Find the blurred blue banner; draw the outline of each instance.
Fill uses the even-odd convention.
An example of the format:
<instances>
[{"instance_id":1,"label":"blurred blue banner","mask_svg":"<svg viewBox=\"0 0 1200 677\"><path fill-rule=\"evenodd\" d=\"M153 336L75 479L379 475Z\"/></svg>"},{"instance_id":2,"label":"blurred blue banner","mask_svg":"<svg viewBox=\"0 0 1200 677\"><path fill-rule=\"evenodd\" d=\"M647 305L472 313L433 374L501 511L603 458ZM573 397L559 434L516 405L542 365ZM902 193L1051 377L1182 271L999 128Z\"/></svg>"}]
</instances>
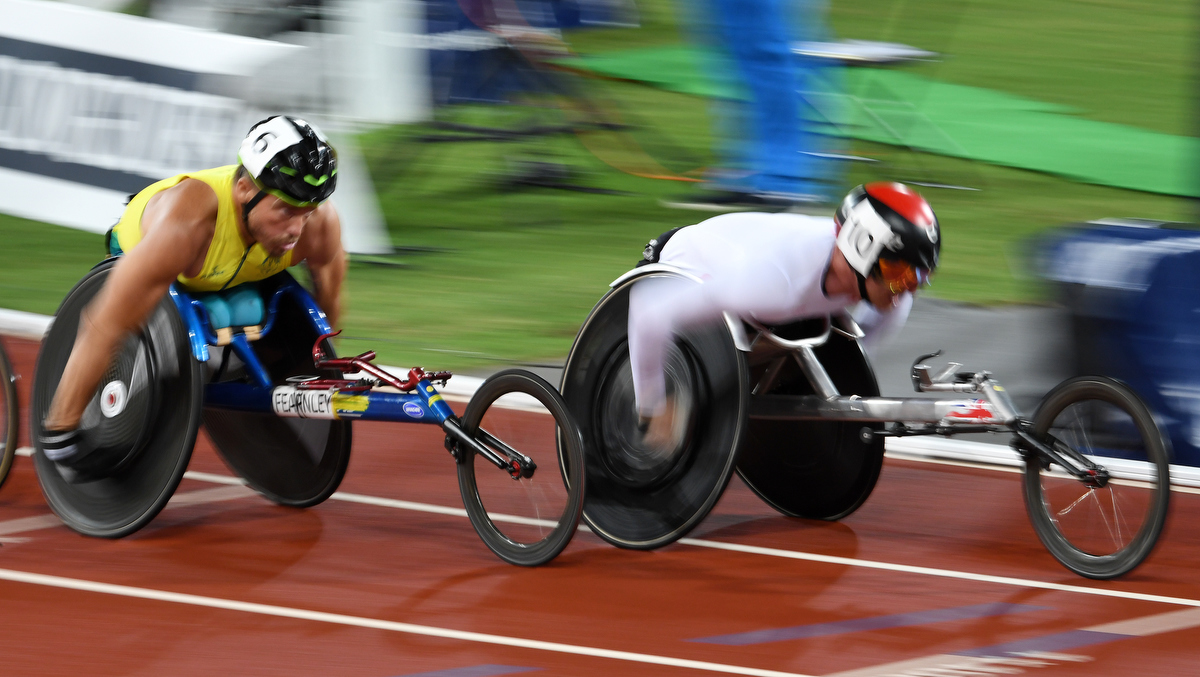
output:
<instances>
[{"instance_id":1,"label":"blurred blue banner","mask_svg":"<svg viewBox=\"0 0 1200 677\"><path fill-rule=\"evenodd\" d=\"M1200 230L1152 222L1110 220L1067 229L1052 237L1040 263L1044 277L1057 283L1062 300L1071 312L1076 374L1106 374L1131 384L1160 418L1174 446L1174 463L1200 466Z\"/></svg>"}]
</instances>

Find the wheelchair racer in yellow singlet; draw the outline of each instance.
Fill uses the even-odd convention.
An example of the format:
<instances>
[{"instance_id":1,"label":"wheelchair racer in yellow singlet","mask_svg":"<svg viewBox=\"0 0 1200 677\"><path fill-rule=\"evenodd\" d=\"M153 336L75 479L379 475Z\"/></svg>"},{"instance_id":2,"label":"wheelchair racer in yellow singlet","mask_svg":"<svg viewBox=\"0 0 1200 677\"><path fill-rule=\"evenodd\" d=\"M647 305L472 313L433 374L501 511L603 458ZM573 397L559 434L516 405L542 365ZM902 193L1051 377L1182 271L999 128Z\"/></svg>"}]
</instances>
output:
<instances>
[{"instance_id":1,"label":"wheelchair racer in yellow singlet","mask_svg":"<svg viewBox=\"0 0 1200 677\"><path fill-rule=\"evenodd\" d=\"M337 154L318 130L304 120L278 115L254 125L240 147L237 165L187 173L159 181L134 196L109 237L110 254L121 256L104 288L83 314L74 346L45 420L40 442L49 460L70 464L95 450L86 430L79 425L84 412L121 342L144 323L174 282L189 292L215 292L267 278L304 261L312 275L314 298L334 328L339 323L341 290L346 269L339 217L329 199L337 183Z\"/></svg>"}]
</instances>

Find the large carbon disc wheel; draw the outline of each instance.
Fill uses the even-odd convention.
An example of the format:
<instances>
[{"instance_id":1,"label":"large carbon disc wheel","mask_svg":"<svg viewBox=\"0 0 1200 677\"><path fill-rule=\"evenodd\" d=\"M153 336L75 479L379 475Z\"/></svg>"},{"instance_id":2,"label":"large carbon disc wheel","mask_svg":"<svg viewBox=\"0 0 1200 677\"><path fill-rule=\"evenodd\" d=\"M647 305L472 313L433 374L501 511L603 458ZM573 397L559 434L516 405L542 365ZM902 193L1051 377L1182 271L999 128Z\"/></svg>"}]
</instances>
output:
<instances>
[{"instance_id":1,"label":"large carbon disc wheel","mask_svg":"<svg viewBox=\"0 0 1200 677\"><path fill-rule=\"evenodd\" d=\"M473 394L461 421L465 433L506 459L506 447L531 458L535 466L531 476L514 477L479 454L467 452L457 467L461 495L472 524L486 545L504 561L521 566L537 566L552 560L567 546L577 529L582 510L585 483L582 440L575 422L555 388L537 375L521 370L509 370L493 375Z\"/></svg>"},{"instance_id":2,"label":"large carbon disc wheel","mask_svg":"<svg viewBox=\"0 0 1200 677\"><path fill-rule=\"evenodd\" d=\"M15 384L15 375L12 370L11 363L2 345L0 345L0 446L0 487L4 484L10 471L14 460L18 442L19 420L19 410L17 394Z\"/></svg>"},{"instance_id":3,"label":"large carbon disc wheel","mask_svg":"<svg viewBox=\"0 0 1200 677\"><path fill-rule=\"evenodd\" d=\"M1074 573L1094 579L1111 579L1134 569L1150 554L1163 528L1170 500L1168 443L1145 404L1125 384L1102 377L1081 377L1065 381L1045 396L1034 417L1035 437L1067 456L1083 456L1104 467L1112 477L1105 482L1085 482L1065 473L1058 465L1039 458L1027 458L1024 480L1025 505L1038 537L1055 558Z\"/></svg>"},{"instance_id":4,"label":"large carbon disc wheel","mask_svg":"<svg viewBox=\"0 0 1200 677\"><path fill-rule=\"evenodd\" d=\"M627 281L601 299L584 325L571 350L563 375L563 397L579 425L584 440L587 490L583 518L596 534L621 548L650 549L669 544L687 534L711 511L731 477L742 438L749 396L744 359L724 325L685 331L668 351L664 367L668 391L676 405L675 443L664 449L644 444L634 400L626 334L630 291L635 281Z\"/></svg>"},{"instance_id":5,"label":"large carbon disc wheel","mask_svg":"<svg viewBox=\"0 0 1200 677\"><path fill-rule=\"evenodd\" d=\"M48 504L67 526L86 535L115 538L127 535L143 527L166 505L186 470L198 430L202 400L202 366L191 356L185 328L171 301L165 297L156 307L144 327L120 346L83 416L81 427L97 449L69 466L49 460L35 440L34 460L39 482ZM33 386L30 428L34 440L38 439L42 423L75 342L81 314L103 286L115 262L110 260L98 265L68 294L41 346Z\"/></svg>"},{"instance_id":6,"label":"large carbon disc wheel","mask_svg":"<svg viewBox=\"0 0 1200 677\"><path fill-rule=\"evenodd\" d=\"M351 421L276 417L272 414L205 407L203 413L204 425L217 450L231 470L267 499L282 505L302 508L320 504L337 490L348 466L352 442ZM312 347L319 335L308 320L308 312L292 297L281 299L273 328L268 334L251 345L277 386L285 383L288 377L304 376L341 377L335 372L318 374L312 363ZM259 283L264 299L268 299L276 287L292 279L286 272ZM225 373L232 378L249 378L235 366ZM324 348L327 355L334 356L333 346L326 342Z\"/></svg>"},{"instance_id":7,"label":"large carbon disc wheel","mask_svg":"<svg viewBox=\"0 0 1200 677\"><path fill-rule=\"evenodd\" d=\"M865 442L861 434L864 427L879 429L881 424L856 422L784 421L751 418L747 438L738 461L738 473L750 488L770 506L784 515L823 520L838 520L852 513L866 501L876 484L882 465L884 450L883 438L876 436ZM814 351L840 393L845 395L878 396L879 389L871 367L858 343L835 333ZM770 342L759 342L768 353L763 355L758 347L752 355L751 382L758 383L776 359L784 361L769 394L812 395L813 389L794 359L783 353L770 354Z\"/></svg>"}]
</instances>

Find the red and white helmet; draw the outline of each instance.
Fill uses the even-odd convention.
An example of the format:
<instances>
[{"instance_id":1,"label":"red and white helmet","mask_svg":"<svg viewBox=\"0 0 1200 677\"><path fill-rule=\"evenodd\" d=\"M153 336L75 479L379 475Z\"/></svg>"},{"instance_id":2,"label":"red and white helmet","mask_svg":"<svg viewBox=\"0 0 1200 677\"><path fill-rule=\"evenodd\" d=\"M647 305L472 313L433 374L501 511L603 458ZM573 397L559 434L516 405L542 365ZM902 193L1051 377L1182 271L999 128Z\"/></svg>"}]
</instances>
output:
<instances>
[{"instance_id":1,"label":"red and white helmet","mask_svg":"<svg viewBox=\"0 0 1200 677\"><path fill-rule=\"evenodd\" d=\"M932 208L923 197L905 185L894 182L876 182L855 187L847 196L835 214L835 220L839 227L837 246L853 269L865 278L877 270L881 259L906 262L916 271L922 282L937 268L940 249L940 227Z\"/></svg>"}]
</instances>

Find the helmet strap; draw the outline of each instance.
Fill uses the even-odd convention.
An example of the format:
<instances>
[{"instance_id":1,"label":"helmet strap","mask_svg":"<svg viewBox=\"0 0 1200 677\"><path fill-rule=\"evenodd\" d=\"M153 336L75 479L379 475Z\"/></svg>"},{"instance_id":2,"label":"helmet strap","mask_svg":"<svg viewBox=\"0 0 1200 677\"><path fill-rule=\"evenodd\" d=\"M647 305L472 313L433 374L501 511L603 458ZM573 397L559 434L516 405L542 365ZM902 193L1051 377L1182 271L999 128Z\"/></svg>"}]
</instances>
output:
<instances>
[{"instance_id":1,"label":"helmet strap","mask_svg":"<svg viewBox=\"0 0 1200 677\"><path fill-rule=\"evenodd\" d=\"M857 271L855 271L860 295L861 299L867 302L871 307L875 307L869 296L866 284L866 277Z\"/></svg>"},{"instance_id":2,"label":"helmet strap","mask_svg":"<svg viewBox=\"0 0 1200 677\"><path fill-rule=\"evenodd\" d=\"M242 206L242 215L243 223L246 229L247 234L250 234L249 227L248 216L250 212L261 200L267 196L266 192L260 189L256 195L248 202Z\"/></svg>"}]
</instances>

